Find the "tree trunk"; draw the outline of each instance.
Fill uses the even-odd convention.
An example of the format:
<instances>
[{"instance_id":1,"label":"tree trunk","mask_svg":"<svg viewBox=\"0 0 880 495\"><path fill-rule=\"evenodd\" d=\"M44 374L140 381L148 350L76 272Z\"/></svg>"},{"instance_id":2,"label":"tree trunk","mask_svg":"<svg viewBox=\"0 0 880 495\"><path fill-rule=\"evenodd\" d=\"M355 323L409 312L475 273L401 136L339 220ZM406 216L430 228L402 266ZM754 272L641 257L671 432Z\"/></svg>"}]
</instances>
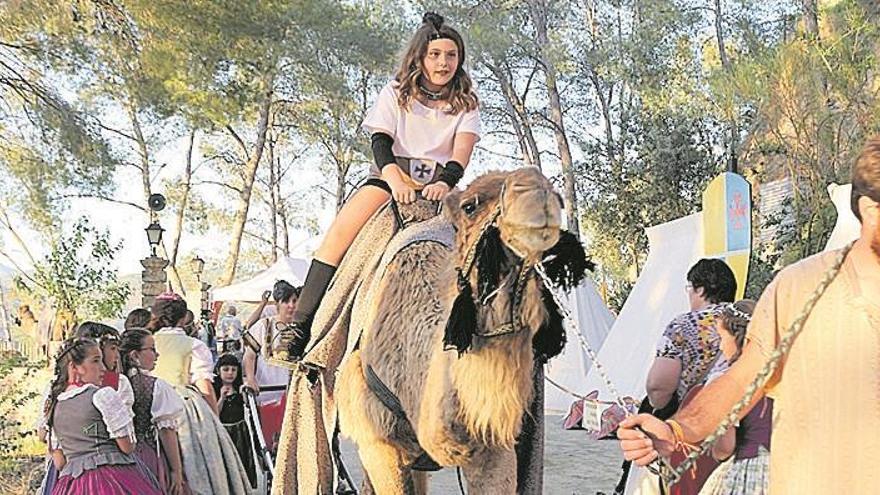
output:
<instances>
[{"instance_id":1,"label":"tree trunk","mask_svg":"<svg viewBox=\"0 0 880 495\"><path fill-rule=\"evenodd\" d=\"M802 18L805 32L811 39L818 39L819 35L818 10L818 0L802 0L803 7Z\"/></svg>"},{"instance_id":2,"label":"tree trunk","mask_svg":"<svg viewBox=\"0 0 880 495\"><path fill-rule=\"evenodd\" d=\"M542 169L539 151L524 102L516 92L508 73L498 65L488 62L484 64L497 79L502 90L510 119L518 138L524 161L528 165Z\"/></svg>"},{"instance_id":3,"label":"tree trunk","mask_svg":"<svg viewBox=\"0 0 880 495\"><path fill-rule=\"evenodd\" d=\"M726 50L725 39L723 27L723 15L722 11L721 0L714 0L715 28L715 33L719 52L719 56L724 72L730 75L732 72L732 66ZM736 113L736 108L730 108L729 133L729 141L728 145L729 159L729 163L728 170L733 173L737 173L738 167L739 131Z\"/></svg>"},{"instance_id":4,"label":"tree trunk","mask_svg":"<svg viewBox=\"0 0 880 495\"><path fill-rule=\"evenodd\" d=\"M568 230L579 238L578 210L572 157L565 129L560 96L557 85L557 76L555 68L546 54L550 44L547 32L546 16L547 6L543 0L529 0L528 4L536 34L536 38L540 51L539 55L540 61L544 67L550 112L549 118L553 125L553 129L560 157L564 182L564 194L566 203Z\"/></svg>"},{"instance_id":5,"label":"tree trunk","mask_svg":"<svg viewBox=\"0 0 880 495\"><path fill-rule=\"evenodd\" d=\"M129 100L127 108L133 131L136 139L140 161L141 178L143 191L144 204L148 206L148 199L151 194L151 168L148 148L137 114L137 108L134 101ZM148 221L152 221L156 214L151 210L147 209Z\"/></svg>"},{"instance_id":6,"label":"tree trunk","mask_svg":"<svg viewBox=\"0 0 880 495\"><path fill-rule=\"evenodd\" d=\"M278 259L278 202L279 198L276 195L276 184L279 179L276 173L275 160L275 142L274 137L268 140L268 154L269 174L270 174L268 187L269 191L271 212L270 217L271 227L271 243L272 253L271 258L273 265Z\"/></svg>"},{"instance_id":7,"label":"tree trunk","mask_svg":"<svg viewBox=\"0 0 880 495\"><path fill-rule=\"evenodd\" d=\"M176 226L172 240L169 255L169 267L171 268L174 279L182 295L186 295L176 264L178 259L180 242L182 235L186 211L188 204L188 197L192 187L192 161L196 131L194 128L190 133L188 149L183 179L183 191L181 201L176 216Z\"/></svg>"},{"instance_id":8,"label":"tree trunk","mask_svg":"<svg viewBox=\"0 0 880 495\"><path fill-rule=\"evenodd\" d=\"M273 97L273 79L272 75L265 75L264 80L265 94L259 110L259 118L257 126L257 138L252 151L246 165L243 182L233 223L229 250L222 275L218 281L219 285L227 285L231 283L235 275L241 246L241 242L248 216L251 196L256 175L264 149L267 135L270 110Z\"/></svg>"},{"instance_id":9,"label":"tree trunk","mask_svg":"<svg viewBox=\"0 0 880 495\"><path fill-rule=\"evenodd\" d=\"M276 159L276 164L277 168L276 172L275 195L278 199L278 215L280 220L281 234L281 249L284 256L290 257L289 235L288 218L286 208L286 203L281 194L281 182L282 176L281 163L280 159Z\"/></svg>"}]
</instances>

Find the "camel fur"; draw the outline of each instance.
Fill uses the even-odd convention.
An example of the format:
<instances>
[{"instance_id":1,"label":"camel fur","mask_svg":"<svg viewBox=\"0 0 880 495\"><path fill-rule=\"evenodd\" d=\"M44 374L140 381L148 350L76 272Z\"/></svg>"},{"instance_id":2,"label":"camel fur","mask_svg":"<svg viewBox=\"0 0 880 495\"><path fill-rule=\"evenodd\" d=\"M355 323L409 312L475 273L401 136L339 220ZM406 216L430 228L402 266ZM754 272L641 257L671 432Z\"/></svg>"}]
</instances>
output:
<instances>
[{"instance_id":1,"label":"camel fur","mask_svg":"<svg viewBox=\"0 0 880 495\"><path fill-rule=\"evenodd\" d=\"M452 192L444 201L444 215L456 231L453 250L436 243L416 243L397 253L380 280L370 321L366 322L358 349L344 362L335 387L341 432L354 440L373 489L380 494L425 493L426 475L412 471L409 466L424 451L442 466L461 466L471 493L504 494L516 493L517 465L514 447L535 390L533 340L548 320L548 309L542 294L544 289L534 273L527 279L516 319L519 331L489 338L479 336L509 322L520 263L534 264L560 239L561 203L551 184L537 169L527 168L505 173L489 173L475 180L464 192ZM503 247L498 280L492 281L490 294L478 289L478 268L467 274L476 299L476 332L468 348L459 353L444 346L444 331L452 304L459 292L456 268L465 267L468 250L474 247L494 215ZM368 365L400 401L409 421L401 421L369 389L364 376Z\"/></svg>"}]
</instances>

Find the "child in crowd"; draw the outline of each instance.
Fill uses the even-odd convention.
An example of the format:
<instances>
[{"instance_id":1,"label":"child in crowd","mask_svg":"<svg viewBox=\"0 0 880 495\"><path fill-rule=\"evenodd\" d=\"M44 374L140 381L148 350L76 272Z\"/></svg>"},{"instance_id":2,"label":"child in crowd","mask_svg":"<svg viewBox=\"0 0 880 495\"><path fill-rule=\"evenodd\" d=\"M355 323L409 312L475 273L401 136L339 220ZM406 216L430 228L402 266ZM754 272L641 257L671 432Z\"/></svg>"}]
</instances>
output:
<instances>
[{"instance_id":1,"label":"child in crowd","mask_svg":"<svg viewBox=\"0 0 880 495\"><path fill-rule=\"evenodd\" d=\"M243 383L241 363L235 355L227 353L220 356L215 366L214 390L218 398L220 420L234 443L247 473L252 486L256 486L256 474L252 444L245 416L245 398L241 392L241 388Z\"/></svg>"},{"instance_id":2,"label":"child in crowd","mask_svg":"<svg viewBox=\"0 0 880 495\"><path fill-rule=\"evenodd\" d=\"M156 478L165 493L172 495L185 495L190 493L186 484L177 433L177 426L184 411L184 403L171 386L164 380L148 375L154 368L159 355L156 349L154 338L150 332L141 328L134 328L123 332L120 347L122 366L124 373L130 380L134 394L134 426L137 443L135 454L141 462Z\"/></svg>"},{"instance_id":3,"label":"child in crowd","mask_svg":"<svg viewBox=\"0 0 880 495\"><path fill-rule=\"evenodd\" d=\"M46 413L49 429L49 444L53 446L52 455L59 477L52 491L52 495L126 495L134 493L145 495L161 495L156 480L148 473L139 469L133 455L135 440L131 409L125 405L118 392L109 387L101 387L104 371L100 346L93 339L76 338L64 342L55 361L55 372Z\"/></svg>"},{"instance_id":4,"label":"child in crowd","mask_svg":"<svg viewBox=\"0 0 880 495\"><path fill-rule=\"evenodd\" d=\"M102 352L102 359L105 369L100 387L111 387L119 393L125 405L130 408L134 401L131 385L125 376L121 376L118 370L119 366L118 333L114 328L100 323L86 321L78 326L75 337L88 338L97 342ZM47 470L42 483L41 494L46 495L50 494L57 478L57 473L52 462L47 462ZM44 415L39 418L37 427L38 435L42 441L46 441L48 430L47 422L48 418ZM51 391L51 384L49 384L43 394L44 411L47 409Z\"/></svg>"},{"instance_id":5,"label":"child in crowd","mask_svg":"<svg viewBox=\"0 0 880 495\"><path fill-rule=\"evenodd\" d=\"M769 493L769 467L773 404L773 400L763 396L740 421L736 427L731 429L713 446L712 455L719 461L729 459L716 469L702 488L700 495L761 495ZM722 312L718 326L718 332L721 339L721 349L728 362L732 364L738 359L742 351L748 325L755 307L755 302L750 300L742 300L726 306ZM709 376L710 381L716 376Z\"/></svg>"}]
</instances>

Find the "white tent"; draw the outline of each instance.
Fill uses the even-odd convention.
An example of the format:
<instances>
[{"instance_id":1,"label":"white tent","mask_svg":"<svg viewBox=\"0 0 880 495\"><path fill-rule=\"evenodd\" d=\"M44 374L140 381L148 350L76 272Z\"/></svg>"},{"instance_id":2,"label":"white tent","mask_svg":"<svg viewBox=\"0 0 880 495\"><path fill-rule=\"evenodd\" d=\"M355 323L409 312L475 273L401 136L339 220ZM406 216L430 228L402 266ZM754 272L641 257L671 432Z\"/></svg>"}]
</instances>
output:
<instances>
[{"instance_id":1,"label":"white tent","mask_svg":"<svg viewBox=\"0 0 880 495\"><path fill-rule=\"evenodd\" d=\"M860 233L861 225L851 210L850 199L852 189L851 184L841 185L831 183L827 189L832 201L836 207L838 216L836 224L828 241L825 248L826 251L842 248L847 244L859 237Z\"/></svg>"},{"instance_id":2,"label":"white tent","mask_svg":"<svg viewBox=\"0 0 880 495\"><path fill-rule=\"evenodd\" d=\"M273 265L249 279L227 286L213 289L211 293L212 301L230 301L257 302L261 300L261 296L264 291L271 290L275 282L279 280L284 280L295 286L301 286L305 279L309 264L309 260L298 258L282 257Z\"/></svg>"},{"instance_id":3,"label":"white tent","mask_svg":"<svg viewBox=\"0 0 880 495\"><path fill-rule=\"evenodd\" d=\"M702 214L698 213L646 229L649 245L649 254L642 272L639 277L598 354L598 359L603 365L617 391L624 396L631 396L639 400L645 395L645 381L653 359L656 344L667 323L676 316L688 310L688 304L685 288L687 270L703 256ZM615 400L594 367L589 371L583 391L588 392L598 389L600 400Z\"/></svg>"},{"instance_id":4,"label":"white tent","mask_svg":"<svg viewBox=\"0 0 880 495\"><path fill-rule=\"evenodd\" d=\"M565 301L565 306L579 328L572 328L566 324L566 345L562 353L545 365L545 375L548 379L545 388L544 410L550 413L566 413L574 399L568 392L561 390L554 383L580 395L584 395L589 391L583 389L585 380L592 363L581 345L577 332L583 336L592 350L596 353L600 349L614 321L614 315L605 305L591 280L587 278L582 284L568 294Z\"/></svg>"}]
</instances>

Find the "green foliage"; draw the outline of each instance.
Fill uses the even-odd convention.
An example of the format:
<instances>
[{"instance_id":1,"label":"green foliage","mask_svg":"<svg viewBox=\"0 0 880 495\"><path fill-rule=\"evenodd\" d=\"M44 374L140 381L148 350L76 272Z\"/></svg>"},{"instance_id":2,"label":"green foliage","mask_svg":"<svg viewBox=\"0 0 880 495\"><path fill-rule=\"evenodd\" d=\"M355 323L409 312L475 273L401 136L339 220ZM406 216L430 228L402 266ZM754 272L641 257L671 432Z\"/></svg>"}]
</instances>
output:
<instances>
[{"instance_id":1,"label":"green foliage","mask_svg":"<svg viewBox=\"0 0 880 495\"><path fill-rule=\"evenodd\" d=\"M32 275L20 276L15 280L19 287L54 303L55 308L73 314L75 319L102 319L119 317L131 290L126 284L119 282L113 260L122 245L110 243L109 233L92 227L87 218L80 218L72 227L68 233L61 236L53 242L50 252L43 261L37 264Z\"/></svg>"}]
</instances>

